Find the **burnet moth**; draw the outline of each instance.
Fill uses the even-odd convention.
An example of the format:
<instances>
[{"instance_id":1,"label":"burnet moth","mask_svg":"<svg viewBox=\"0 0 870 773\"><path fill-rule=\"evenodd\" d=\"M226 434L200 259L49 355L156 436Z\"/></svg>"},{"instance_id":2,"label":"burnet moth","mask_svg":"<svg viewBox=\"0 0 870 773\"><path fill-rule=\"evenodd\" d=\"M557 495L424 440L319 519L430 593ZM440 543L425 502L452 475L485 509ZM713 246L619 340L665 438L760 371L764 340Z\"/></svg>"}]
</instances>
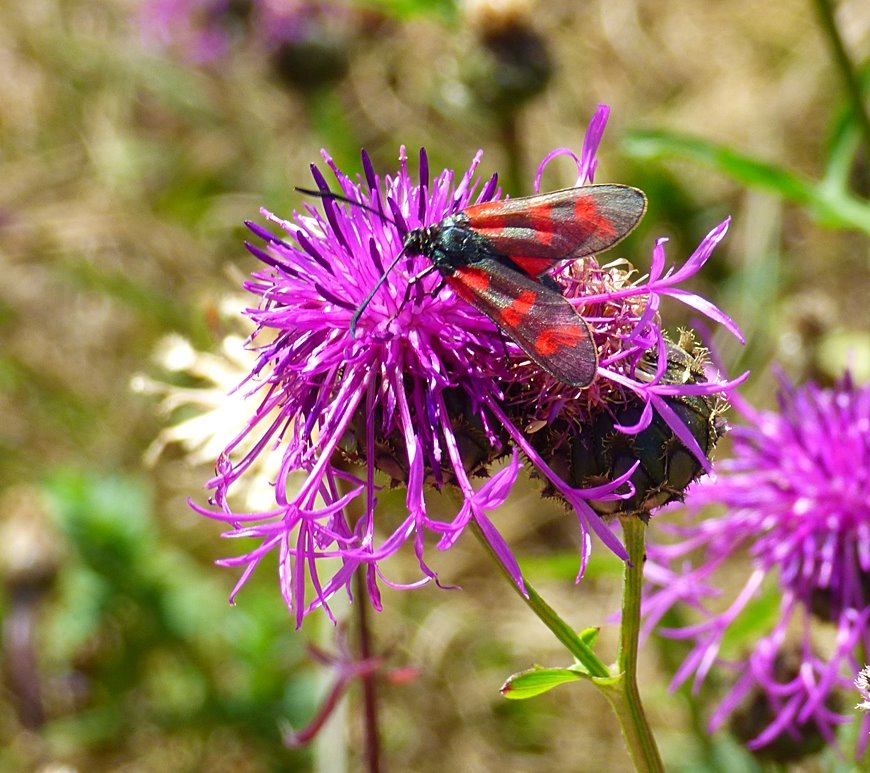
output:
<instances>
[{"instance_id":1,"label":"burnet moth","mask_svg":"<svg viewBox=\"0 0 870 773\"><path fill-rule=\"evenodd\" d=\"M644 192L626 185L606 184L575 187L537 195L475 204L430 226L410 230L404 235L402 248L351 318L351 333L373 297L404 254L425 256L455 294L491 319L524 353L558 381L583 389L594 381L598 364L597 351L589 325L565 297L549 274L560 262L600 253L616 244L632 231L647 209ZM302 193L346 202L369 210L388 221L382 212L331 191L298 189Z\"/></svg>"}]
</instances>

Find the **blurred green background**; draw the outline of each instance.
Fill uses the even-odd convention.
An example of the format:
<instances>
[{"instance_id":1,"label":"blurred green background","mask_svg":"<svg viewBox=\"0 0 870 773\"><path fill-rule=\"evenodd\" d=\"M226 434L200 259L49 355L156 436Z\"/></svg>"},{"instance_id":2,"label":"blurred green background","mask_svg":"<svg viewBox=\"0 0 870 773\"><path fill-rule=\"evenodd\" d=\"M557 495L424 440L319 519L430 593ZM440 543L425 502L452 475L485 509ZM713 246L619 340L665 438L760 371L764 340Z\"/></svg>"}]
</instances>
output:
<instances>
[{"instance_id":1,"label":"blurred green background","mask_svg":"<svg viewBox=\"0 0 870 773\"><path fill-rule=\"evenodd\" d=\"M222 52L201 62L176 19L163 46L142 24L143 4L86 0L4 1L0 18L0 408L0 563L3 573L3 673L0 685L0 771L193 771L354 770L360 765L359 696L355 687L313 747L288 751L280 741L284 722L301 729L314 715L333 677L308 657L308 642L336 651L335 629L318 614L295 632L278 591L273 562L266 561L231 608L226 601L237 574L212 562L241 551L185 504L189 495L202 504L217 445L192 450L163 427L197 414L195 406L159 386L212 387L211 399L229 389L241 370L221 362L224 337L246 335L239 284L257 264L242 248L244 219L257 219L260 205L289 217L322 146L350 173L359 172L359 148L366 147L381 174L395 170L400 145L428 148L431 167L464 170L479 147L485 150L482 175L498 171L507 193L528 194L539 159L558 145L579 149L587 121L600 101L613 108L596 179L640 186L650 196L650 213L619 253L645 269L655 237L669 236L669 260L679 262L728 214L735 216L730 234L693 286L740 322L750 342L744 351L728 338L714 339L731 372L754 370L745 396L764 405L771 392L770 364L777 361L795 379L831 380L849 363L862 383L870 377L868 147L814 4L807 2L605 0L452 4L401 0L302 8L291 35L275 43L241 1L195 17L226 36ZM383 744L390 771L627 771L630 764L603 698L585 684L526 702L505 702L497 692L505 676L534 662L558 665L565 657L492 571L470 538L431 562L457 590L384 591L384 612L370 616L375 642L391 669L419 668L416 679L382 678ZM538 588L576 627L603 625L601 652L615 641L608 618L618 605L620 566L599 544L588 577L576 587L577 531L573 516L540 501L531 486L498 514L498 523ZM669 771L756 770L755 763L731 740L706 736L704 711L665 688L682 651L677 643L651 642L643 653L641 686ZM847 0L836 5L838 28L854 62L866 61L870 45L870 4ZM552 189L573 183L568 162L551 165L543 187ZM667 327L690 323L685 309L666 304ZM836 767L831 755L803 770ZM210 427L225 443L235 428Z\"/></svg>"}]
</instances>

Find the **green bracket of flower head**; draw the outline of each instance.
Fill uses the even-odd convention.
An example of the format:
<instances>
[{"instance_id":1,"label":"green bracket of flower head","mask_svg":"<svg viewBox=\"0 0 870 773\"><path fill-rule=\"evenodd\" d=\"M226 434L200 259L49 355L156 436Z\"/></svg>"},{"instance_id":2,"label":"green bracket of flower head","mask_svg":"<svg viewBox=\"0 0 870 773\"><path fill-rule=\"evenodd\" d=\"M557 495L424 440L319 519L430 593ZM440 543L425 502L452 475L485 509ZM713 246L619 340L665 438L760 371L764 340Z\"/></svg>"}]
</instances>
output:
<instances>
[{"instance_id":1,"label":"green bracket of flower head","mask_svg":"<svg viewBox=\"0 0 870 773\"><path fill-rule=\"evenodd\" d=\"M546 667L535 665L528 669L514 674L509 677L500 689L501 694L507 699L516 700L522 700L538 696L551 690L561 685L586 679L592 679L598 683L602 680L609 682L609 678L595 677L591 676L588 669L577 660L574 665L567 667ZM578 633L578 638L591 649L597 640L599 629L592 627Z\"/></svg>"}]
</instances>

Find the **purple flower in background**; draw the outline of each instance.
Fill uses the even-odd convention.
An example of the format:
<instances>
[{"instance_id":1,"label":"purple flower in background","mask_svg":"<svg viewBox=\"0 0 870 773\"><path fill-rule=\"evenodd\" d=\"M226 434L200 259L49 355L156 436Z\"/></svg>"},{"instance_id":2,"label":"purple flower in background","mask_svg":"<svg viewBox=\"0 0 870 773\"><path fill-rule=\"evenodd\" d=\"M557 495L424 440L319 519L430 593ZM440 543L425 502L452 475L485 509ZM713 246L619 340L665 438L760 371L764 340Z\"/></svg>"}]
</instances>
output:
<instances>
[{"instance_id":1,"label":"purple flower in background","mask_svg":"<svg viewBox=\"0 0 870 773\"><path fill-rule=\"evenodd\" d=\"M274 71L288 84L301 89L315 89L342 79L349 66L348 52L360 37L380 31L386 18L376 9L343 2L324 2L309 0L144 0L139 12L139 23L143 42L154 48L171 52L181 60L198 65L209 65L228 56L238 47L250 46L260 54L267 54Z\"/></svg>"},{"instance_id":2,"label":"purple flower in background","mask_svg":"<svg viewBox=\"0 0 870 773\"><path fill-rule=\"evenodd\" d=\"M258 541L251 551L221 563L245 567L233 596L261 560L274 549L278 553L280 586L297 622L345 588L358 568L366 570L368 594L379 609L379 580L396 587L411 587L437 578L423 557L426 534L435 535L439 549L449 548L473 519L522 588L519 566L488 515L507 499L521 466L518 451L578 515L582 573L593 531L620 556L626 557L621 543L588 504L589 499L606 500L631 476L632 469L587 488L573 487L560 478L530 443L526 433L566 415L576 424L584 412L629 394L644 407L633 426L610 426L619 433L639 433L650 424L654 409L704 465L704 452L666 401L675 395L717 395L731 386L718 380L676 384L663 381L664 366L650 367L650 353L664 361L668 345L657 317L662 296L674 296L738 333L733 323L712 305L676 285L700 269L726 231L726 222L712 232L680 270L665 270L663 239L656 244L650 274L637 279L630 265L599 267L594 258L582 258L556 278L590 323L599 353L598 380L587 390L566 387L541 370L486 317L441 284L437 274L418 276L429 264L425 258L407 255L378 289L351 335L350 324L355 311L401 248L405 232L432 223L475 203L500 197L495 176L484 182L475 176L480 154L457 180L450 170L430 177L426 154L421 151L419 179L411 179L403 150L397 175L380 178L364 153L362 179L351 180L323 153L342 195L371 209L324 199L286 221L264 210L264 217L283 232L281 238L250 222L249 227L266 245L247 247L265 265L245 286L260 302L246 312L257 327L250 341L259 359L241 387L252 402L252 416L218 460L210 508L195 509L230 526L227 536ZM271 510L237 513L229 501L235 484L264 453L281 456ZM591 180L608 110L602 106L592 121L579 157L564 149L549 155L540 169L555 155L569 154L576 162L579 185ZM380 564L410 541L423 576L411 585L398 586L384 578ZM456 486L462 502L453 520L438 520L429 514L424 487ZM377 508L383 482L405 486L405 507L389 513ZM320 190L329 188L320 170L311 169ZM491 464L505 458L507 464L490 476Z\"/></svg>"},{"instance_id":3,"label":"purple flower in background","mask_svg":"<svg viewBox=\"0 0 870 773\"><path fill-rule=\"evenodd\" d=\"M673 679L676 686L693 676L697 689L715 664L733 670L735 683L710 720L714 730L739 708L763 695L766 720L756 724L748 747L757 750L786 738L793 744L813 733L831 744L836 726L853 719L838 713L834 690L849 687L870 645L870 388L856 388L848 375L833 390L811 384L797 389L783 378L778 411L759 411L740 401L736 405L747 425L732 429L733 457L718 464L716 473L690 490L687 502L692 517L714 504L725 508L724 514L678 526L659 522L658 532L669 531L677 540L670 544L648 545L647 579L653 584L644 605L647 629L652 629L675 604L682 601L701 615L701 622L682 628L662 630L663 635L689 641L693 648ZM733 630L753 625L752 651L733 651ZM728 560L746 551L751 565L741 587ZM725 596L713 609L709 601Z\"/></svg>"},{"instance_id":4,"label":"purple flower in background","mask_svg":"<svg viewBox=\"0 0 870 773\"><path fill-rule=\"evenodd\" d=\"M231 38L234 3L230 0L146 0L140 11L140 24L144 41L160 47L174 50L182 58L190 62L200 64L213 61L225 55Z\"/></svg>"}]
</instances>

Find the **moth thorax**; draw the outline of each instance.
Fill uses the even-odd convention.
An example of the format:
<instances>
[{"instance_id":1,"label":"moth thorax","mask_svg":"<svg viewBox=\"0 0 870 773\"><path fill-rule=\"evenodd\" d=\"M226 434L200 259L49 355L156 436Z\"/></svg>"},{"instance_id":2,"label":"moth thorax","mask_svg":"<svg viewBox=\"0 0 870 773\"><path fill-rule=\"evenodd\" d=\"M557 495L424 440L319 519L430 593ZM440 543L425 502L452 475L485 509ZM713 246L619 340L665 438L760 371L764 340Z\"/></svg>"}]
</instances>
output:
<instances>
[{"instance_id":1,"label":"moth thorax","mask_svg":"<svg viewBox=\"0 0 870 773\"><path fill-rule=\"evenodd\" d=\"M415 229L408 232L404 237L403 244L406 253L413 255L429 256L433 253L435 239L434 226Z\"/></svg>"}]
</instances>

